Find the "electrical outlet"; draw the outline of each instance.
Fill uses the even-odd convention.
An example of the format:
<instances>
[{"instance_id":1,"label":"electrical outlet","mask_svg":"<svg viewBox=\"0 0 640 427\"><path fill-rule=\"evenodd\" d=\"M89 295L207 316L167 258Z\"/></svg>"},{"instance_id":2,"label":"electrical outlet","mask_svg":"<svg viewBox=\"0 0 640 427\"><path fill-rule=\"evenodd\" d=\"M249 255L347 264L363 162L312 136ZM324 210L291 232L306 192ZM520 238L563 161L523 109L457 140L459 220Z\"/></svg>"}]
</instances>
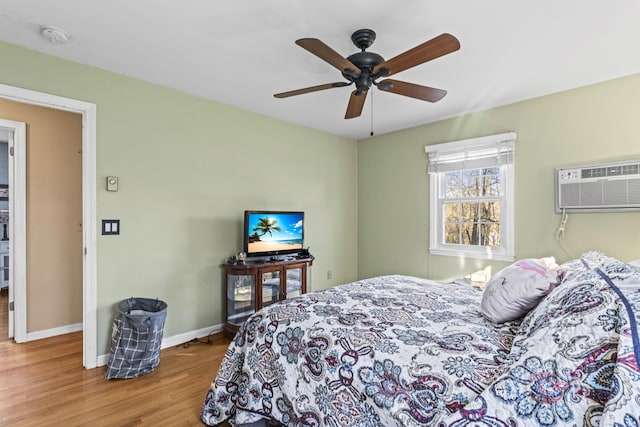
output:
<instances>
[{"instance_id":1,"label":"electrical outlet","mask_svg":"<svg viewBox=\"0 0 640 427\"><path fill-rule=\"evenodd\" d=\"M326 275L328 280L332 279L332 272L331 270L327 270L327 271Z\"/></svg>"}]
</instances>

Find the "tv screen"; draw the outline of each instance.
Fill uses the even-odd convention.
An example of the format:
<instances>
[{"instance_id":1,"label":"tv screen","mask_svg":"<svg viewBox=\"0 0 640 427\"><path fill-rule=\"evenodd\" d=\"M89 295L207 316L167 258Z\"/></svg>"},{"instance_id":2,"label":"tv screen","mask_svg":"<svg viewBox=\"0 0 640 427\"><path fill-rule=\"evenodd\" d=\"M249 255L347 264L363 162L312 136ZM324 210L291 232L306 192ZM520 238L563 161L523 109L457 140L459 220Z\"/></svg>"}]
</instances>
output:
<instances>
[{"instance_id":1,"label":"tv screen","mask_svg":"<svg viewBox=\"0 0 640 427\"><path fill-rule=\"evenodd\" d=\"M303 249L304 226L304 212L282 211L245 211L244 226L244 251L248 257L271 256L285 254L297 253Z\"/></svg>"}]
</instances>

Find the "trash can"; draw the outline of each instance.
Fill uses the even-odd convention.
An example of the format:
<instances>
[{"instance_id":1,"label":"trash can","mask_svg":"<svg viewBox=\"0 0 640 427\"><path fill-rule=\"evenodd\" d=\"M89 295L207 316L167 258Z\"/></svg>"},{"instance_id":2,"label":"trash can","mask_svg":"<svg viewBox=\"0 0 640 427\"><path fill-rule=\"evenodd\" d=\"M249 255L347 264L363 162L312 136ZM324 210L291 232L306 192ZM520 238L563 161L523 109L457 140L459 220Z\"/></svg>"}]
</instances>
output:
<instances>
[{"instance_id":1,"label":"trash can","mask_svg":"<svg viewBox=\"0 0 640 427\"><path fill-rule=\"evenodd\" d=\"M118 303L116 307L118 312L113 324L112 337L107 369L105 373L105 379L119 379L134 378L151 372L158 367L164 325L167 312L167 303L157 299L131 297Z\"/></svg>"}]
</instances>

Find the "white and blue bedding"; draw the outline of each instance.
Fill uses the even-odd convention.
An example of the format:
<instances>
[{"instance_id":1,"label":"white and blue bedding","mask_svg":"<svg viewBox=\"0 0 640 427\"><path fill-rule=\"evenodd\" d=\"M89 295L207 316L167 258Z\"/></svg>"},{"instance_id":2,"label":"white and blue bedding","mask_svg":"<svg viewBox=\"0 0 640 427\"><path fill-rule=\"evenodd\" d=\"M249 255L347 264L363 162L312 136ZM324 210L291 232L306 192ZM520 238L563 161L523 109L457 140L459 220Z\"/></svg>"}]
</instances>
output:
<instances>
[{"instance_id":1,"label":"white and blue bedding","mask_svg":"<svg viewBox=\"0 0 640 427\"><path fill-rule=\"evenodd\" d=\"M227 421L236 426L265 420L288 426L482 426L567 425L640 427L640 378L639 361L640 272L628 265L598 252L590 252L561 266L563 280L522 319L495 324L480 315L481 290L467 285L445 284L419 278L395 275L372 278L287 300L263 309L248 319L229 346L220 370L207 393L201 416L202 423L214 425Z\"/></svg>"}]
</instances>

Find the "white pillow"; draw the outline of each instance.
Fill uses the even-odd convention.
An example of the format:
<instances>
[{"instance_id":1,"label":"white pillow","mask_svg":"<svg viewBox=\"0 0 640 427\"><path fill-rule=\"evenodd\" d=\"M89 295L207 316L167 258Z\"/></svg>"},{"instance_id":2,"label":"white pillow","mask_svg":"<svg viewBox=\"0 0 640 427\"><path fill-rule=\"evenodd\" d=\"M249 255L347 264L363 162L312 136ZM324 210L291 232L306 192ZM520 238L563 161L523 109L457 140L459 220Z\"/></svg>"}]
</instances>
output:
<instances>
[{"instance_id":1,"label":"white pillow","mask_svg":"<svg viewBox=\"0 0 640 427\"><path fill-rule=\"evenodd\" d=\"M482 315L494 323L501 323L522 317L538 304L560 281L558 266L553 257L537 259L523 259L501 270L491 278L484 289L480 307Z\"/></svg>"}]
</instances>

